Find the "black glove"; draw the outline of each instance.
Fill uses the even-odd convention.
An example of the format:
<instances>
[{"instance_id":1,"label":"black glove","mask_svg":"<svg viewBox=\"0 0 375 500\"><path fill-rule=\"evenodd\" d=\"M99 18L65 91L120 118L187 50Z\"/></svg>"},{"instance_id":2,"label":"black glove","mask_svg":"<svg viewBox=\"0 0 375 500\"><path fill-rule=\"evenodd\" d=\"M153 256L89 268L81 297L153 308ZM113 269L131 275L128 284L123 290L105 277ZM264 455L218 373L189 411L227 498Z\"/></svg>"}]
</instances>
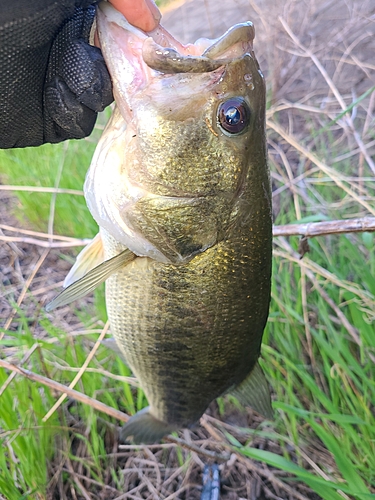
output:
<instances>
[{"instance_id":1,"label":"black glove","mask_svg":"<svg viewBox=\"0 0 375 500\"><path fill-rule=\"evenodd\" d=\"M113 101L111 81L100 50L87 44L95 12L94 0L0 0L0 148L10 148L32 146L37 146L47 142L54 143L71 138L79 139L89 135L93 129L98 111L102 110Z\"/></svg>"}]
</instances>

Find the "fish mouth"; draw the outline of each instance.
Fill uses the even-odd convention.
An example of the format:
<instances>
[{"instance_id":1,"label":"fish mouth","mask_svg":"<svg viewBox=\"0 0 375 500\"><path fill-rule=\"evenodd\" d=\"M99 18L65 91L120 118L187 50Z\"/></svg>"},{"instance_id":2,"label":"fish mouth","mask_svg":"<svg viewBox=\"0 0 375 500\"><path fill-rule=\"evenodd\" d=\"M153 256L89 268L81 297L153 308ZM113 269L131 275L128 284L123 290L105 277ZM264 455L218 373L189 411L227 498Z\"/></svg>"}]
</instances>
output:
<instances>
[{"instance_id":1,"label":"fish mouth","mask_svg":"<svg viewBox=\"0 0 375 500\"><path fill-rule=\"evenodd\" d=\"M151 68L162 73L202 73L211 72L237 59L246 53L252 51L252 44L255 34L254 28L251 22L238 24L229 29L224 35L212 43L212 40L200 39L194 44L190 44L185 46L177 42L178 46L173 47L175 40L165 29L160 26L144 41L142 49L142 54L144 62ZM206 49L207 41L210 44Z\"/></svg>"},{"instance_id":2,"label":"fish mouth","mask_svg":"<svg viewBox=\"0 0 375 500\"><path fill-rule=\"evenodd\" d=\"M255 35L254 25L251 21L235 25L220 37L216 39L199 38L194 44L184 45L177 41L167 30L160 25L154 30L147 33L129 24L123 15L112 7L108 2L100 2L98 10L97 19L99 38L101 45L105 45L108 31L104 28L107 23L111 24L111 30L112 35L130 57L134 57L137 49L143 61L150 69L166 74L187 73L204 73L211 72L241 57L245 54L253 52L253 42Z\"/></svg>"}]
</instances>

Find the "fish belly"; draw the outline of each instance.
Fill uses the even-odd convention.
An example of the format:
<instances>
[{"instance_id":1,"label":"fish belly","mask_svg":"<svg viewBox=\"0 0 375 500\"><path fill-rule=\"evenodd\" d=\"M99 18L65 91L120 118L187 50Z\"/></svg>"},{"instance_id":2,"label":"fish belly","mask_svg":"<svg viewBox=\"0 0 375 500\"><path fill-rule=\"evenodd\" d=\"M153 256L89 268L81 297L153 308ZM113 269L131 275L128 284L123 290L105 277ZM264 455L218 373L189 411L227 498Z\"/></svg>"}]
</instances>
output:
<instances>
[{"instance_id":1,"label":"fish belly","mask_svg":"<svg viewBox=\"0 0 375 500\"><path fill-rule=\"evenodd\" d=\"M270 289L270 244L263 238L251 237L251 228L243 228L248 237L239 237L218 244L193 258L188 264L180 265L164 264L145 257L139 257L107 280L106 285L107 310L112 332L129 366L139 380L149 402L151 415L173 429L191 426L199 419L211 401L243 381L253 368L259 356L262 335L268 313ZM107 234L104 234L106 257L111 258L124 248Z\"/></svg>"}]
</instances>

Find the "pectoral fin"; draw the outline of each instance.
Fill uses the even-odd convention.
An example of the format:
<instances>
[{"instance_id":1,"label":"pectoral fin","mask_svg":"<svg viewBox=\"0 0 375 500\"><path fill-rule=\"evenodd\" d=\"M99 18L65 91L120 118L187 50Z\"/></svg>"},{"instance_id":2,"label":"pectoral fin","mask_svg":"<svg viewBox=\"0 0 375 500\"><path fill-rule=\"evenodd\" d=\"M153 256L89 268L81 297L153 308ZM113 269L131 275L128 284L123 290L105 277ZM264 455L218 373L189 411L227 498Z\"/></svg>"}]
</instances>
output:
<instances>
[{"instance_id":1,"label":"pectoral fin","mask_svg":"<svg viewBox=\"0 0 375 500\"><path fill-rule=\"evenodd\" d=\"M241 403L254 409L255 411L268 418L273 418L273 413L268 384L264 374L258 362L257 362L251 372L244 381L237 386L231 392Z\"/></svg>"},{"instance_id":2,"label":"pectoral fin","mask_svg":"<svg viewBox=\"0 0 375 500\"><path fill-rule=\"evenodd\" d=\"M83 277L92 269L96 267L101 264L104 260L104 251L102 239L99 232L93 239L79 254L76 259L76 261L66 277L64 281L63 287L66 288Z\"/></svg>"},{"instance_id":3,"label":"pectoral fin","mask_svg":"<svg viewBox=\"0 0 375 500\"><path fill-rule=\"evenodd\" d=\"M58 307L66 305L85 296L96 288L102 283L111 275L130 263L136 256L129 250L127 249L116 256L102 263L90 271L84 276L66 288L45 307L46 311L49 312Z\"/></svg>"}]
</instances>

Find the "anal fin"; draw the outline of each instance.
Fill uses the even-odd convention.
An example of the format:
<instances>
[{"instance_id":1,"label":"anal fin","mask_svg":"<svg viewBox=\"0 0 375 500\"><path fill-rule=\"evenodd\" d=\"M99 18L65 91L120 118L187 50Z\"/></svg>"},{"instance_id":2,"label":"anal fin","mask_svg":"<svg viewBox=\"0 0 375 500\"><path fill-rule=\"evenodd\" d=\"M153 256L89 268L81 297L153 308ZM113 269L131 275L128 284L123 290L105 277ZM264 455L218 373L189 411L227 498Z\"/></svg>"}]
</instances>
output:
<instances>
[{"instance_id":1,"label":"anal fin","mask_svg":"<svg viewBox=\"0 0 375 500\"><path fill-rule=\"evenodd\" d=\"M273 412L268 383L262 370L258 362L255 365L251 372L240 384L230 391L242 404L249 406L257 412L269 419L273 419Z\"/></svg>"}]
</instances>

